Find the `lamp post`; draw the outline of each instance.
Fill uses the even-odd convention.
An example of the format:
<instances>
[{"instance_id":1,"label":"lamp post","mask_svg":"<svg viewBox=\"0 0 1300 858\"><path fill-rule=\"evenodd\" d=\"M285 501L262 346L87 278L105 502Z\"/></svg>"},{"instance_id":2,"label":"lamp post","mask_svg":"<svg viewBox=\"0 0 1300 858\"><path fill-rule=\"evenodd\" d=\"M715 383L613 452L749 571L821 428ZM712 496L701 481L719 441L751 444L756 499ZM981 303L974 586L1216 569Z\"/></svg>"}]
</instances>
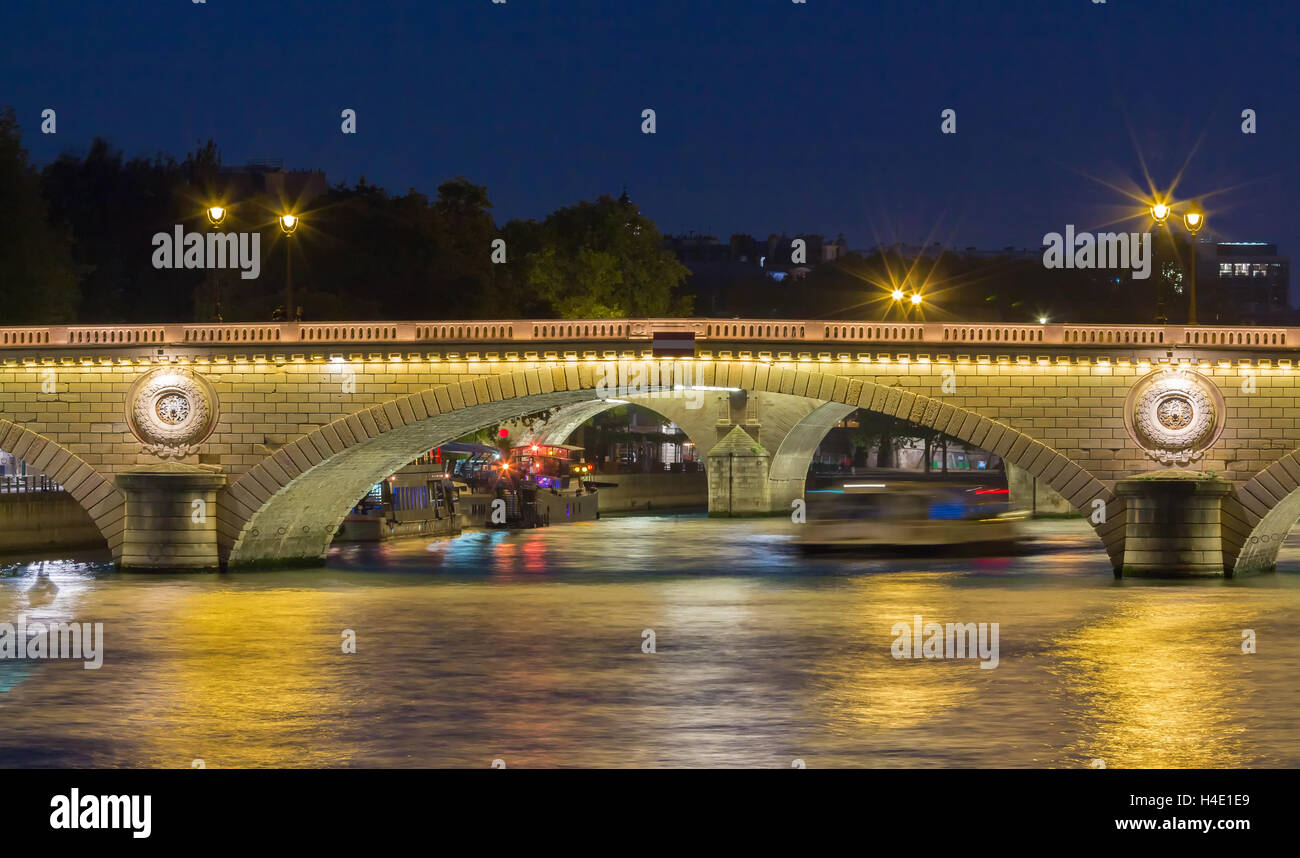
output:
<instances>
[{"instance_id":1,"label":"lamp post","mask_svg":"<svg viewBox=\"0 0 1300 858\"><path fill-rule=\"evenodd\" d=\"M1197 244L1196 235L1204 225L1205 219L1204 213L1199 204L1194 201L1188 207L1183 216L1184 226L1189 234L1190 254L1188 273L1189 302L1188 325L1197 325L1196 278L1197 252Z\"/></svg>"},{"instance_id":2,"label":"lamp post","mask_svg":"<svg viewBox=\"0 0 1300 858\"><path fill-rule=\"evenodd\" d=\"M1163 279L1163 277L1157 279L1157 302L1156 323L1161 325L1169 323L1165 310ZM1170 207L1162 202L1157 202L1150 207L1150 213L1157 227L1165 225L1170 213Z\"/></svg>"},{"instance_id":3,"label":"lamp post","mask_svg":"<svg viewBox=\"0 0 1300 858\"><path fill-rule=\"evenodd\" d=\"M212 290L214 303L213 313L216 322L223 322L221 303L221 281L220 276L213 267L209 266L207 270L207 280ZM212 204L206 208L205 214L211 228L217 228L223 225L226 220L228 209L219 204Z\"/></svg>"},{"instance_id":4,"label":"lamp post","mask_svg":"<svg viewBox=\"0 0 1300 858\"><path fill-rule=\"evenodd\" d=\"M293 291L291 267L292 251L287 239L291 237L298 227L300 220L295 214L285 213L279 217L279 225L286 238L286 279L285 294L284 321L288 322L296 319L293 302Z\"/></svg>"},{"instance_id":5,"label":"lamp post","mask_svg":"<svg viewBox=\"0 0 1300 858\"><path fill-rule=\"evenodd\" d=\"M1189 203L1183 215L1184 227L1189 235L1189 259L1187 273L1189 302L1187 325L1197 325L1196 304L1196 235L1203 228L1206 218L1203 210L1197 201ZM1167 203L1157 202L1151 206L1150 213L1157 226L1165 226L1173 210ZM1159 314L1163 316L1162 309Z\"/></svg>"}]
</instances>

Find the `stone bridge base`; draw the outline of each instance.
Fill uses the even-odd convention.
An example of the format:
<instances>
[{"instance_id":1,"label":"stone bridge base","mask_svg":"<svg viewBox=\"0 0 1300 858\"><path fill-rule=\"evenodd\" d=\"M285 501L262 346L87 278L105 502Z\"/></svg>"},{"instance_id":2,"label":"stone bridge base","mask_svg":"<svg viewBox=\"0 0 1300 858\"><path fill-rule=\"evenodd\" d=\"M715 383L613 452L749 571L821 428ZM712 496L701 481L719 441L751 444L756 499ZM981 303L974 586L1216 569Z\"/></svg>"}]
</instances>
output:
<instances>
[{"instance_id":1,"label":"stone bridge base","mask_svg":"<svg viewBox=\"0 0 1300 858\"><path fill-rule=\"evenodd\" d=\"M1119 480L1115 488L1125 507L1123 555L1115 576L1177 578L1233 575L1232 558L1225 552L1224 505L1233 484L1208 474L1179 470L1163 470ZM121 570L180 571L216 571L225 565L218 543L217 514L226 475L210 467L168 463L135 468L116 477L117 484L126 496L125 536L115 558ZM730 517L790 514L793 501L804 497L803 480L773 479L771 453L749 433L737 425L707 455L710 515ZM242 564L242 568L288 568L320 565L322 557L314 555Z\"/></svg>"},{"instance_id":2,"label":"stone bridge base","mask_svg":"<svg viewBox=\"0 0 1300 858\"><path fill-rule=\"evenodd\" d=\"M1168 469L1119 480L1115 491L1126 501L1127 514L1123 561L1117 575L1140 577L1170 577L1231 576L1232 570L1226 567L1223 549L1222 504L1233 488L1230 482L1202 473Z\"/></svg>"},{"instance_id":3,"label":"stone bridge base","mask_svg":"<svg viewBox=\"0 0 1300 858\"><path fill-rule=\"evenodd\" d=\"M215 468L175 463L163 463L136 468L116 475L116 483L126 496L126 522L124 539L115 559L120 570L179 571L183 572L216 571L221 567L217 535L217 491L226 484L226 475Z\"/></svg>"}]
</instances>

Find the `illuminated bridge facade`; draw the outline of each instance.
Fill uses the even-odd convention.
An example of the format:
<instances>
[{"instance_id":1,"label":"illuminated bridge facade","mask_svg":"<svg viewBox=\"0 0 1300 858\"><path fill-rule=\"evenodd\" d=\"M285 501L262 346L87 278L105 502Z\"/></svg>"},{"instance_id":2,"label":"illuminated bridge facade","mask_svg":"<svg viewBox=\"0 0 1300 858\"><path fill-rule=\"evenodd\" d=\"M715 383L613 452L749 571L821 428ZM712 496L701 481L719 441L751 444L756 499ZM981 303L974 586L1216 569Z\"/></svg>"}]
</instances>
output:
<instances>
[{"instance_id":1,"label":"illuminated bridge facade","mask_svg":"<svg viewBox=\"0 0 1300 858\"><path fill-rule=\"evenodd\" d=\"M1035 325L715 319L603 319L88 326L0 328L0 446L56 478L84 506L123 567L185 568L319 562L347 511L372 484L430 448L480 428L547 411L532 431L552 442L617 401L639 402L681 426L708 460L710 509L719 514L787 513L802 494L807 465L825 433L856 407L898 416L991 451L1060 494L1091 521L1116 567L1138 570L1160 551L1199 571L1242 573L1272 568L1278 546L1300 514L1299 329L1159 326ZM694 356L655 355L655 333L695 335ZM1144 484L1178 485L1173 494L1147 491Z\"/></svg>"}]
</instances>

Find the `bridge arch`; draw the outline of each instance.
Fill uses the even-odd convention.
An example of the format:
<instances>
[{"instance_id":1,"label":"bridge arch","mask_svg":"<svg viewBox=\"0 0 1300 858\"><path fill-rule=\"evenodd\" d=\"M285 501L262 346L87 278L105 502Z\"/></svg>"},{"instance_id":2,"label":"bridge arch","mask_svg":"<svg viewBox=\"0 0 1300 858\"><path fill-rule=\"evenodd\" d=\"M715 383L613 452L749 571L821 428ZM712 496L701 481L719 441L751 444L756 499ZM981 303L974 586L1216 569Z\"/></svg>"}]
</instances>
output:
<instances>
[{"instance_id":1,"label":"bridge arch","mask_svg":"<svg viewBox=\"0 0 1300 858\"><path fill-rule=\"evenodd\" d=\"M560 407L541 420L526 426L522 423L508 423L512 437L548 444L564 444L578 428L596 416L623 405L635 405L658 415L664 422L676 424L690 441L705 449L709 448L714 427L713 414L703 401L693 407L679 391L674 396L630 393L621 397L609 396L581 401Z\"/></svg>"},{"instance_id":2,"label":"bridge arch","mask_svg":"<svg viewBox=\"0 0 1300 858\"><path fill-rule=\"evenodd\" d=\"M808 471L814 455L831 428L855 410L855 406L836 401L829 401L818 404L798 421L784 437L773 454L769 481L773 483L772 490L774 506L789 510L791 500L803 497Z\"/></svg>"},{"instance_id":3,"label":"bridge arch","mask_svg":"<svg viewBox=\"0 0 1300 858\"><path fill-rule=\"evenodd\" d=\"M1296 450L1270 464L1240 486L1223 502L1222 533L1225 569L1231 569L1234 575L1270 571L1275 568L1279 549L1300 516L1300 450Z\"/></svg>"},{"instance_id":4,"label":"bridge arch","mask_svg":"<svg viewBox=\"0 0 1300 858\"><path fill-rule=\"evenodd\" d=\"M431 388L355 412L277 449L221 493L218 529L222 557L233 567L321 561L345 514L376 480L397 470L428 449L482 427L550 409L610 398L634 400L638 394L671 390L674 384L700 384L808 398L834 407L816 406L802 442L796 438L788 454L807 446L818 429L840 411L863 408L931 428L994 453L1052 487L1088 517L1099 499L1106 512L1104 521L1093 524L1117 569L1123 556L1124 502L1089 472L1055 450L1012 427L934 397L847 377L764 364L718 363L708 365L706 376L682 361L666 360L606 362L598 374L591 363L531 369ZM628 372L636 363L635 377L650 379L647 387L627 388ZM617 388L604 380L618 378Z\"/></svg>"},{"instance_id":5,"label":"bridge arch","mask_svg":"<svg viewBox=\"0 0 1300 858\"><path fill-rule=\"evenodd\" d=\"M83 508L106 541L116 560L120 557L125 531L125 496L111 481L83 459L61 445L46 437L5 419L0 419L0 448L28 462L36 470L49 475Z\"/></svg>"}]
</instances>

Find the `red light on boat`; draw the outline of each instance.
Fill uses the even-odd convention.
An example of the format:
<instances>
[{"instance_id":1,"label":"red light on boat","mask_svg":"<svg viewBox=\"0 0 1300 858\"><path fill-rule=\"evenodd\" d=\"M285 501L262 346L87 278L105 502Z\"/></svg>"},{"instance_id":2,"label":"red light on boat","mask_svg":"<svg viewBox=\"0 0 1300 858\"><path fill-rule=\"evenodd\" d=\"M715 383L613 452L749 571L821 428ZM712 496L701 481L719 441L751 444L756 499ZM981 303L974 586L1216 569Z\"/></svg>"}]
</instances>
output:
<instances>
[{"instance_id":1,"label":"red light on boat","mask_svg":"<svg viewBox=\"0 0 1300 858\"><path fill-rule=\"evenodd\" d=\"M1008 494L1010 489L975 489L975 494L979 495L986 494Z\"/></svg>"}]
</instances>

